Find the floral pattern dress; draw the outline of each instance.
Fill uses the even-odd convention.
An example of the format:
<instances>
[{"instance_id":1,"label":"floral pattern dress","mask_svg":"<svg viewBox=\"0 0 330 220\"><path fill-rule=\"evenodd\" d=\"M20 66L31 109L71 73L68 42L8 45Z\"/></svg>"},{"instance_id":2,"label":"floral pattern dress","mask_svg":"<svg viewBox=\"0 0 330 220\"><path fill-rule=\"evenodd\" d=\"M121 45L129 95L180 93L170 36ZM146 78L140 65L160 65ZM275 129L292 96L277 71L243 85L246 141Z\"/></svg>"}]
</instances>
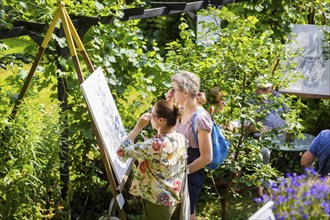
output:
<instances>
[{"instance_id":1,"label":"floral pattern dress","mask_svg":"<svg viewBox=\"0 0 330 220\"><path fill-rule=\"evenodd\" d=\"M180 196L181 184L184 176L186 152L188 147L188 143L184 136L181 134L175 132L164 135L158 135L143 142L135 143L130 140L124 141L120 146L117 151L120 160L124 162L129 158L137 159L139 163L134 176L130 190L130 193L135 196L139 196L146 200L158 205L173 206L181 202Z\"/></svg>"}]
</instances>

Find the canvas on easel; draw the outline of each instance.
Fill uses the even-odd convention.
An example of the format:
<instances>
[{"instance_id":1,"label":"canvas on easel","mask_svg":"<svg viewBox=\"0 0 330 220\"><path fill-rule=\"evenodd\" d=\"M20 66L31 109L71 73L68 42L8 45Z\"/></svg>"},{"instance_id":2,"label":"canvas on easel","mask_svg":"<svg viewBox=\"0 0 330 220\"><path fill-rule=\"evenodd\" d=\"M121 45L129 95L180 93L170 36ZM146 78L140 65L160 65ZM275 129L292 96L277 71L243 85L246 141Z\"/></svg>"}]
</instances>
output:
<instances>
[{"instance_id":1,"label":"canvas on easel","mask_svg":"<svg viewBox=\"0 0 330 220\"><path fill-rule=\"evenodd\" d=\"M292 83L286 88L281 88L279 92L310 98L330 98L330 59L324 55L323 48L325 36L324 35L325 32L330 32L330 26L321 26L306 24L294 24L292 31L294 35L294 39L288 48L293 51L303 50L301 56L294 57L290 62L298 64L295 70L302 74L302 78L296 82Z\"/></svg>"},{"instance_id":2,"label":"canvas on easel","mask_svg":"<svg viewBox=\"0 0 330 220\"><path fill-rule=\"evenodd\" d=\"M119 185L121 185L125 181L130 170L130 165L133 159L129 159L126 163L121 162L117 156L116 151L126 134L125 130L118 111L104 75L101 68L99 67L81 84L81 88L89 109L94 121L102 142L106 149L110 161Z\"/></svg>"}]
</instances>

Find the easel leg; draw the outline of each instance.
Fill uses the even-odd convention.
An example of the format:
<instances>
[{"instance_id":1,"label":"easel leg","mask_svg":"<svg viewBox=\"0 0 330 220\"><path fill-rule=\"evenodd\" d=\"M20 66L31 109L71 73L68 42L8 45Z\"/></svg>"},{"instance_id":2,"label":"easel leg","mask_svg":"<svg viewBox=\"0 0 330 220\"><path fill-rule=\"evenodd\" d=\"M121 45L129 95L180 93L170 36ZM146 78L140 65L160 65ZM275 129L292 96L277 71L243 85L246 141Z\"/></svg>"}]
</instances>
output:
<instances>
[{"instance_id":1,"label":"easel leg","mask_svg":"<svg viewBox=\"0 0 330 220\"><path fill-rule=\"evenodd\" d=\"M112 198L109 206L108 213L108 220L119 220L119 218L115 217L116 206L115 202L115 198Z\"/></svg>"}]
</instances>

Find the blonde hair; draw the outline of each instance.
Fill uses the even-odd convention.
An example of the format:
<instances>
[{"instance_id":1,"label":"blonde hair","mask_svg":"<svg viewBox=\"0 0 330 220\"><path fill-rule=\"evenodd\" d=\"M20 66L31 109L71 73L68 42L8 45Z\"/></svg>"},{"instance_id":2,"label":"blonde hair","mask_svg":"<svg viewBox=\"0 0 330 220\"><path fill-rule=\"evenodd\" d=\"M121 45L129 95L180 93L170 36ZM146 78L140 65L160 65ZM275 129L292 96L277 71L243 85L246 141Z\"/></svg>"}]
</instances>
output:
<instances>
[{"instance_id":1,"label":"blonde hair","mask_svg":"<svg viewBox=\"0 0 330 220\"><path fill-rule=\"evenodd\" d=\"M178 71L177 73L172 76L171 81L176 83L178 85L179 89L179 90L188 92L191 96L191 97L196 98L198 104L202 105L206 103L206 96L204 92L200 92L200 81L199 77L195 74L191 72L185 71Z\"/></svg>"}]
</instances>

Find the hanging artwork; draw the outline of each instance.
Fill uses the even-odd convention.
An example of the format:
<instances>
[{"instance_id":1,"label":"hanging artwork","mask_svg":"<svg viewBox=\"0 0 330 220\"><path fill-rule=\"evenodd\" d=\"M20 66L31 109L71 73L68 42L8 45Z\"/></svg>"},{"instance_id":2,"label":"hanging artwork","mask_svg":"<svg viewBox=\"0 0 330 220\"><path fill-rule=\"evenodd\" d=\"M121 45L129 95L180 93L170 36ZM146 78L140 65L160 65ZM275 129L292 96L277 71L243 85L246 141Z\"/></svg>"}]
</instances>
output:
<instances>
[{"instance_id":1,"label":"hanging artwork","mask_svg":"<svg viewBox=\"0 0 330 220\"><path fill-rule=\"evenodd\" d=\"M105 146L107 153L107 155L111 163L111 166L119 183L120 185L129 172L129 166L133 159L129 159L126 163L121 162L117 156L116 152L123 139L127 135L123 125L118 111L104 75L101 68L97 68L81 85L81 87L85 99L96 126L97 130L100 135L103 146Z\"/></svg>"},{"instance_id":2,"label":"hanging artwork","mask_svg":"<svg viewBox=\"0 0 330 220\"><path fill-rule=\"evenodd\" d=\"M301 73L303 77L295 83L291 83L288 88L284 88L280 89L280 92L297 95L297 96L317 98L330 98L330 61L329 56L325 56L323 48L324 44L324 35L325 31L330 31L330 27L325 26L307 25L301 25L297 24L293 27L292 31L295 37L292 42L289 46L289 50L297 51L302 49L302 56L297 56L292 59L292 62L297 63L296 70Z\"/></svg>"}]
</instances>

